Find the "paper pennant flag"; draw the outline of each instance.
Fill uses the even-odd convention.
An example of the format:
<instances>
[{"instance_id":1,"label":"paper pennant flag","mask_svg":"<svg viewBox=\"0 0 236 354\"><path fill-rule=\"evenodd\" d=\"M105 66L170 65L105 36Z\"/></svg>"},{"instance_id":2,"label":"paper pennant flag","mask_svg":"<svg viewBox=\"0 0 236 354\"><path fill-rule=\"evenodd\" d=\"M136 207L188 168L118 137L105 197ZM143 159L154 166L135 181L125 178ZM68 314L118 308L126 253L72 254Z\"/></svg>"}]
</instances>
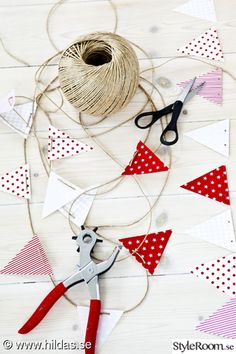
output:
<instances>
[{"instance_id":1,"label":"paper pennant flag","mask_svg":"<svg viewBox=\"0 0 236 354\"><path fill-rule=\"evenodd\" d=\"M94 189L90 191L86 195L86 190L81 189L77 186L77 192L78 190L80 196L73 202L70 202L60 209L60 212L68 218L70 212L70 220L79 227L84 224L91 208L96 194L96 190ZM88 188L91 189L92 187Z\"/></svg>"},{"instance_id":2,"label":"paper pennant flag","mask_svg":"<svg viewBox=\"0 0 236 354\"><path fill-rule=\"evenodd\" d=\"M223 102L223 72L221 68L217 68L217 69L205 74L203 74L197 77L194 84L193 88L195 88L204 82L204 86L196 94L214 103L218 104L222 104ZM178 84L179 86L184 88L185 87L193 80L191 79L182 82Z\"/></svg>"},{"instance_id":3,"label":"paper pennant flag","mask_svg":"<svg viewBox=\"0 0 236 354\"><path fill-rule=\"evenodd\" d=\"M23 166L21 166L17 169L0 176L0 190L1 190L10 194L12 194L18 197L27 198L25 199L30 199L31 195L30 190L30 178L29 165L27 164Z\"/></svg>"},{"instance_id":4,"label":"paper pennant flag","mask_svg":"<svg viewBox=\"0 0 236 354\"><path fill-rule=\"evenodd\" d=\"M141 263L144 268L148 270L150 274L153 274L158 264L166 246L172 233L172 230L165 231L156 233L152 233L146 236L146 235L124 238L119 240L124 246L136 259L140 263Z\"/></svg>"},{"instance_id":5,"label":"paper pennant flag","mask_svg":"<svg viewBox=\"0 0 236 354\"><path fill-rule=\"evenodd\" d=\"M208 333L212 335L221 336L225 338L236 339L236 297L225 303L225 304L215 312L197 326L196 329L202 332Z\"/></svg>"},{"instance_id":6,"label":"paper pennant flag","mask_svg":"<svg viewBox=\"0 0 236 354\"><path fill-rule=\"evenodd\" d=\"M26 139L28 137L32 124L33 105L32 102L28 102L30 103L20 104L22 105L17 105L11 110L7 113L3 113L0 117L4 123L8 124L7 125L18 133Z\"/></svg>"},{"instance_id":7,"label":"paper pennant flag","mask_svg":"<svg viewBox=\"0 0 236 354\"><path fill-rule=\"evenodd\" d=\"M203 33L199 36L195 38L190 42L186 45L176 50L183 54L214 60L215 61L219 61L223 62L224 58L220 44L217 32L217 30L213 27L207 31Z\"/></svg>"},{"instance_id":8,"label":"paper pennant flag","mask_svg":"<svg viewBox=\"0 0 236 354\"><path fill-rule=\"evenodd\" d=\"M207 197L216 201L221 202L227 205L230 205L230 200L228 186L227 174L225 164L219 167L181 186L183 188L190 191L198 194L202 196Z\"/></svg>"},{"instance_id":9,"label":"paper pennant flag","mask_svg":"<svg viewBox=\"0 0 236 354\"><path fill-rule=\"evenodd\" d=\"M196 129L187 133L185 133L185 135L202 144L223 155L228 157L229 155L229 120L227 119L222 121Z\"/></svg>"},{"instance_id":10,"label":"paper pennant flag","mask_svg":"<svg viewBox=\"0 0 236 354\"><path fill-rule=\"evenodd\" d=\"M211 284L215 287L228 295L232 297L236 295L236 256L234 253L233 255L225 256L210 262L203 263L191 270L191 273L203 280Z\"/></svg>"},{"instance_id":11,"label":"paper pennant flag","mask_svg":"<svg viewBox=\"0 0 236 354\"><path fill-rule=\"evenodd\" d=\"M174 9L174 11L178 12L198 18L212 22L217 22L216 14L215 11L214 0L191 0L181 5Z\"/></svg>"},{"instance_id":12,"label":"paper pennant flag","mask_svg":"<svg viewBox=\"0 0 236 354\"><path fill-rule=\"evenodd\" d=\"M0 99L0 114L5 113L6 113L12 110L15 104L15 95L14 90L11 90L6 96Z\"/></svg>"},{"instance_id":13,"label":"paper pennant flag","mask_svg":"<svg viewBox=\"0 0 236 354\"><path fill-rule=\"evenodd\" d=\"M49 134L48 139L49 137L48 148L48 160L52 160L61 159L66 157L73 156L77 155L83 152L87 152L92 150L94 148L86 144L82 143L66 134L66 133L50 125L49 128Z\"/></svg>"},{"instance_id":14,"label":"paper pennant flag","mask_svg":"<svg viewBox=\"0 0 236 354\"><path fill-rule=\"evenodd\" d=\"M164 165L164 164L147 146L141 141L137 144L136 151L133 158L125 169L125 171L121 174L124 175L133 175L140 174L155 173L159 172L168 171L168 167Z\"/></svg>"},{"instance_id":15,"label":"paper pennant flag","mask_svg":"<svg viewBox=\"0 0 236 354\"><path fill-rule=\"evenodd\" d=\"M46 195L43 208L43 213L42 217L44 218L49 215L58 210L73 200L81 194L81 189L71 183L65 179L51 171L49 178Z\"/></svg>"},{"instance_id":16,"label":"paper pennant flag","mask_svg":"<svg viewBox=\"0 0 236 354\"><path fill-rule=\"evenodd\" d=\"M100 315L99 324L96 343L96 351L100 351L99 350L105 342L121 318L123 314L123 311L119 310L112 310L102 309L102 311ZM87 324L89 312L89 308L88 307L78 306L77 308L79 316L79 325L82 331L83 335L84 339L85 337Z\"/></svg>"},{"instance_id":17,"label":"paper pennant flag","mask_svg":"<svg viewBox=\"0 0 236 354\"><path fill-rule=\"evenodd\" d=\"M216 245L230 250L236 252L236 243L234 230L233 221L231 213L231 210L227 210L219 215L213 217L206 221L193 227L186 231L192 236L198 238Z\"/></svg>"},{"instance_id":18,"label":"paper pennant flag","mask_svg":"<svg viewBox=\"0 0 236 354\"><path fill-rule=\"evenodd\" d=\"M52 274L52 270L42 246L39 239L37 235L34 235L33 237L7 265L0 271L0 274L23 275L48 275Z\"/></svg>"}]
</instances>

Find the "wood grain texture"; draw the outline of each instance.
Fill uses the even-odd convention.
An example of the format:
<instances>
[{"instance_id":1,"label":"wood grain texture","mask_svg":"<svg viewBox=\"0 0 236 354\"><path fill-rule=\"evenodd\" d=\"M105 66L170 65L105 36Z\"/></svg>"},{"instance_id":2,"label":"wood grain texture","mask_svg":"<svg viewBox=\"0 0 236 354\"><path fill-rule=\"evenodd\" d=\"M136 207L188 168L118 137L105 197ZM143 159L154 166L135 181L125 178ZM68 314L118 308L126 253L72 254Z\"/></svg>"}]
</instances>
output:
<instances>
[{"instance_id":1,"label":"wood grain texture","mask_svg":"<svg viewBox=\"0 0 236 354\"><path fill-rule=\"evenodd\" d=\"M236 84L230 76L224 74L224 105L218 106L197 96L186 105L187 115L181 115L179 122L180 140L172 149L172 166L167 186L154 211L152 230L172 228L174 232L154 276L150 278L150 288L147 299L138 309L124 316L101 350L101 354L115 353L137 354L158 352L164 354L171 354L171 340L175 338L210 338L205 334L195 332L195 325L227 300L227 296L190 275L188 270L195 264L228 254L228 251L189 236L185 231L190 227L226 210L226 206L190 193L178 187L183 183L222 164L227 165L233 217L236 218L236 143L234 137L236 133L236 118L235 114ZM47 14L55 0L0 0L0 36L9 50L29 63L29 67L19 64L1 49L0 68L0 94L4 95L10 88L15 88L17 95L33 96L35 71L42 62L55 53L46 36L45 24ZM113 0L117 6L119 19L118 33L144 48L151 56L155 65L159 65L167 59L176 56L176 48L211 26L208 22L171 11L185 0ZM110 180L120 174L132 155L138 140L145 138L146 132L136 129L132 121L98 139L120 162L121 166L111 161L98 145L94 144L95 149L91 153L55 162L54 167L56 172L82 188ZM56 280L60 280L72 272L78 257L75 250L67 220L58 212L45 219L41 219L42 209L47 183L47 177L41 163L35 139L32 135L29 139L29 161L31 166L32 188L32 208L33 224L44 246L54 272ZM96 198L88 220L91 225L116 224L115 228L103 230L106 235L113 239L145 233L149 219L130 227L118 226L136 220L147 211L147 202L132 179L128 177L113 191ZM0 280L1 340L10 338L20 340L17 329L52 287L48 277L26 277L2 275ZM59 47L63 48L81 34L99 30L109 31L113 29L114 17L108 2L101 0L71 0L57 10L51 22L53 38ZM130 257L123 262L117 263L101 280L101 290L106 308L126 309L137 303L142 296L145 286L144 270ZM0 269L4 266L31 237L25 202L10 195L0 192ZM41 324L27 337L33 340L49 338L79 339L81 335L76 309L62 298ZM172 102L181 90L175 84L213 69L210 65L187 59L179 59L155 70L155 82L167 103ZM234 39L236 34L236 4L234 0L215 0L220 38L225 55L225 68L236 75L236 52ZM226 118L230 120L231 132L229 160L182 135L186 132ZM19 136L0 122L0 175L17 167L23 162L23 142ZM139 89L132 101L125 110L107 119L97 127L90 129L94 134L111 128L139 110L145 99ZM140 176L140 181L151 202L160 192L165 176L161 174ZM82 141L88 141L82 129L59 112L51 117L54 124ZM37 132L43 147L47 145L47 120L42 113L37 123ZM69 296L78 304L88 304L86 291L80 287L70 290ZM158 125L152 131L148 143L149 147L155 149L161 129ZM103 246L98 248L98 256L108 257L112 250L111 245L104 241ZM150 62L137 50L141 69L149 68ZM168 157L166 148L161 147L158 156L167 163ZM158 84L161 77L167 78L171 84L167 89ZM159 96L154 94L154 99L158 107L163 107ZM50 73L56 73L57 67L52 65ZM68 111L76 118L76 113L68 106ZM49 102L45 101L49 108L55 108ZM145 78L151 77L149 73L144 73ZM160 225L161 216L164 222Z\"/></svg>"}]
</instances>

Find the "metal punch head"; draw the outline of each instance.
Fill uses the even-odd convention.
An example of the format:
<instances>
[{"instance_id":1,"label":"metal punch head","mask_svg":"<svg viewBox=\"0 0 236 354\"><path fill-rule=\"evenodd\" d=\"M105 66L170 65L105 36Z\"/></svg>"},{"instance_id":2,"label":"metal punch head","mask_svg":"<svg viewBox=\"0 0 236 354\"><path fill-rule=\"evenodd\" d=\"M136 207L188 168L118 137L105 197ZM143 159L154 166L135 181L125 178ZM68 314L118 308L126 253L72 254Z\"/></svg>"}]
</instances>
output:
<instances>
[{"instance_id":1,"label":"metal punch head","mask_svg":"<svg viewBox=\"0 0 236 354\"><path fill-rule=\"evenodd\" d=\"M93 230L86 228L82 225L81 227L81 231L82 230L78 236L73 236L72 238L74 241L75 239L78 246L78 247L77 251L80 252L82 251L84 253L90 254L95 246L97 242L103 242L103 240L99 239L97 236L96 232L98 228L96 226Z\"/></svg>"}]
</instances>

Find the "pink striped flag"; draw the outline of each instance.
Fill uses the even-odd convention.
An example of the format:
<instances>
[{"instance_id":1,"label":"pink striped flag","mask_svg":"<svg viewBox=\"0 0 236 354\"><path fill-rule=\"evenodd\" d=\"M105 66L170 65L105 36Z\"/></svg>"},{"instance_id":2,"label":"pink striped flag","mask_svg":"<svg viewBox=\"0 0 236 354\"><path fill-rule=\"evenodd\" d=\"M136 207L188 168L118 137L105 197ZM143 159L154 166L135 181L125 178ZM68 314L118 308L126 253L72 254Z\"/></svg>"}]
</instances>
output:
<instances>
[{"instance_id":1,"label":"pink striped flag","mask_svg":"<svg viewBox=\"0 0 236 354\"><path fill-rule=\"evenodd\" d=\"M236 339L236 297L227 302L220 308L197 326L196 330L214 335L225 337L225 338Z\"/></svg>"},{"instance_id":2,"label":"pink striped flag","mask_svg":"<svg viewBox=\"0 0 236 354\"><path fill-rule=\"evenodd\" d=\"M37 235L34 235L33 237L20 251L0 272L0 274L23 275L48 275L52 274L52 270L46 255L41 244L39 239Z\"/></svg>"},{"instance_id":3,"label":"pink striped flag","mask_svg":"<svg viewBox=\"0 0 236 354\"><path fill-rule=\"evenodd\" d=\"M223 102L223 72L221 68L217 68L217 69L205 74L198 76L194 84L193 88L194 88L203 82L205 82L204 86L202 88L197 94L202 97L209 100L210 101L217 104L222 104ZM180 87L184 87L193 79L189 79L191 80L184 81L178 84Z\"/></svg>"}]
</instances>

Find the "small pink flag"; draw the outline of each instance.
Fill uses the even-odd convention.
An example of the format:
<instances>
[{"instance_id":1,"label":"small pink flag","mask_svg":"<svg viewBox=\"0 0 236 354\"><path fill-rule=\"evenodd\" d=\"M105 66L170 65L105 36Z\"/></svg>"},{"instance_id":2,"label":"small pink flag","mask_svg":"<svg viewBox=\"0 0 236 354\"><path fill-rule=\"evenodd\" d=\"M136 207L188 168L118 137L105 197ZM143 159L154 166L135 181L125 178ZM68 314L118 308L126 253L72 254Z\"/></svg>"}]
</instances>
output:
<instances>
[{"instance_id":1,"label":"small pink flag","mask_svg":"<svg viewBox=\"0 0 236 354\"><path fill-rule=\"evenodd\" d=\"M218 104L222 104L223 102L223 72L221 68L217 68L217 69L205 74L198 76L194 84L193 88L197 87L201 83L205 82L204 86L201 89L197 94L198 95L214 103ZM183 88L187 86L187 84L191 82L193 80L191 79L179 83L178 85Z\"/></svg>"},{"instance_id":2,"label":"small pink flag","mask_svg":"<svg viewBox=\"0 0 236 354\"><path fill-rule=\"evenodd\" d=\"M195 329L212 335L221 336L225 338L236 339L236 297L227 302L220 308L197 326Z\"/></svg>"},{"instance_id":3,"label":"small pink flag","mask_svg":"<svg viewBox=\"0 0 236 354\"><path fill-rule=\"evenodd\" d=\"M16 255L0 272L0 274L23 275L48 275L52 274L52 270L46 255L43 248L37 235L34 235L33 237Z\"/></svg>"}]
</instances>

